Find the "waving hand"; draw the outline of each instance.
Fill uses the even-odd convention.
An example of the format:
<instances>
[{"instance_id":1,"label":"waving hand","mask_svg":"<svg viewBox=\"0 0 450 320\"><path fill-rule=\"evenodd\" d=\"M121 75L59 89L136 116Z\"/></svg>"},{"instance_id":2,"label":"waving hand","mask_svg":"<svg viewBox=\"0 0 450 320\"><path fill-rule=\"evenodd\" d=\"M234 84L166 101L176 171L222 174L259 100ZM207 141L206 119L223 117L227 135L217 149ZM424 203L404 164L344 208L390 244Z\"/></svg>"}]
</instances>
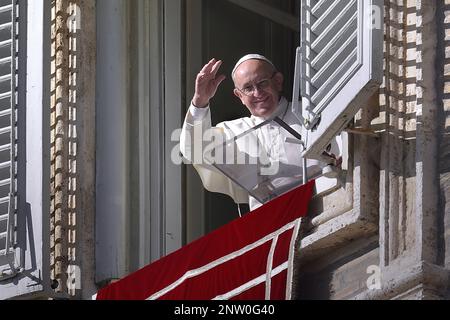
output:
<instances>
[{"instance_id":1,"label":"waving hand","mask_svg":"<svg viewBox=\"0 0 450 320\"><path fill-rule=\"evenodd\" d=\"M214 96L216 92L218 87L221 83L226 77L222 75L217 76L217 73L222 63L221 60L212 59L204 66L198 74L196 78L195 87L195 92L194 96L192 100L193 105L200 108L206 107L209 103L210 99Z\"/></svg>"}]
</instances>

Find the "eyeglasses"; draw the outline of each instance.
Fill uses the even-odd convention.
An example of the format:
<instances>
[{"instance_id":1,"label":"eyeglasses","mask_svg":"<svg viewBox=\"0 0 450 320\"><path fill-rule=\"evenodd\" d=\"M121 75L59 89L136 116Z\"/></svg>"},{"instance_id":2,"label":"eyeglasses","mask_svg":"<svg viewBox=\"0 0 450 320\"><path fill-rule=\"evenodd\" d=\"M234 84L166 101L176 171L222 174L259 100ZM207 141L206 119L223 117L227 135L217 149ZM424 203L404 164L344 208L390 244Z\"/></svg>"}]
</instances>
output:
<instances>
[{"instance_id":1,"label":"eyeglasses","mask_svg":"<svg viewBox=\"0 0 450 320\"><path fill-rule=\"evenodd\" d=\"M271 82L271 81L277 72L275 71L270 78L263 79L254 84L248 85L241 89L237 88L236 89L240 91L242 93L247 96L252 96L257 89L261 91L261 90L265 90L270 86Z\"/></svg>"}]
</instances>

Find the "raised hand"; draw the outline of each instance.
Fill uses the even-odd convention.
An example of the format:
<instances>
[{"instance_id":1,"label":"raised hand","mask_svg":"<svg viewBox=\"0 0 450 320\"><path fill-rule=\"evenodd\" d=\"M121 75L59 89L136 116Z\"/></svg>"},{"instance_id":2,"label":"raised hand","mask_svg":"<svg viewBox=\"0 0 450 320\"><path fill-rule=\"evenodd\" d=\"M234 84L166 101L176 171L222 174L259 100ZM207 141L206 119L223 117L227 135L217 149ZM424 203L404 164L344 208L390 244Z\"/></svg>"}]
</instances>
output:
<instances>
[{"instance_id":1,"label":"raised hand","mask_svg":"<svg viewBox=\"0 0 450 320\"><path fill-rule=\"evenodd\" d=\"M217 73L222 63L222 60L217 60L213 58L204 66L198 74L196 78L195 88L195 92L194 96L192 100L193 105L200 108L206 107L209 103L210 100L215 94L219 85L226 77L222 75L217 76Z\"/></svg>"}]
</instances>

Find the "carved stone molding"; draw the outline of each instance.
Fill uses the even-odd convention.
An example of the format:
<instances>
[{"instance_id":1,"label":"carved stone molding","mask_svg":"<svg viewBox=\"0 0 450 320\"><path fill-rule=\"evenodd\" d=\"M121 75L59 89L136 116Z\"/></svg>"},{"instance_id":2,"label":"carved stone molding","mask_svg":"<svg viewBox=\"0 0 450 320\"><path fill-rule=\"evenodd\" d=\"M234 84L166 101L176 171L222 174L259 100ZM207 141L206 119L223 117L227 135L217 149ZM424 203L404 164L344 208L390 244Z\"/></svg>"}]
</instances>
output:
<instances>
[{"instance_id":1,"label":"carved stone molding","mask_svg":"<svg viewBox=\"0 0 450 320\"><path fill-rule=\"evenodd\" d=\"M442 299L446 292L450 278L450 272L442 267L421 261L415 264L411 264L399 265L394 268L390 268L382 271L382 287L379 289L369 290L361 294L354 297L355 300L370 300L393 299L428 300ZM399 272L400 268L403 271Z\"/></svg>"},{"instance_id":2,"label":"carved stone molding","mask_svg":"<svg viewBox=\"0 0 450 320\"><path fill-rule=\"evenodd\" d=\"M352 166L347 173L345 187L340 190L340 201L347 204L343 207L336 208L324 205L326 198L314 200L311 207L313 216L309 225L305 229L299 246L298 265L299 271L306 264L313 264L318 259L337 249L344 250L352 241L379 234L380 289L364 291L353 299L435 299L444 298L448 289L449 273L444 267L442 252L446 248L440 242L445 228L439 226L444 206L439 207L440 188L438 166L440 157L439 144L441 131L439 116L441 104L438 97L439 73L443 71L437 67L438 35L445 35L444 22L436 22L438 1L408 0L385 0L384 7L385 22L384 79L377 101L370 106L365 106L355 120L355 126L376 132L380 138L365 136L354 136L350 154Z\"/></svg>"}]
</instances>

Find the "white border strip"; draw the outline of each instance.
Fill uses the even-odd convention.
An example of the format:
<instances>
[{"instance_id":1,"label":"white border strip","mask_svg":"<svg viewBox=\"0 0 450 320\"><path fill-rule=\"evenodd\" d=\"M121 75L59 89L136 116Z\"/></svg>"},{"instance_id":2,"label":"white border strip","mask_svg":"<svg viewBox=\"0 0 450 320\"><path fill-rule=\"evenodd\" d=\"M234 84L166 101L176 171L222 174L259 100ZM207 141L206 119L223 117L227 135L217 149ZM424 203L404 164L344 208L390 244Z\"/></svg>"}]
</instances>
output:
<instances>
[{"instance_id":1,"label":"white border strip","mask_svg":"<svg viewBox=\"0 0 450 320\"><path fill-rule=\"evenodd\" d=\"M295 222L296 223L295 228L291 237L291 240L289 250L288 265L286 289L286 300L291 300L292 298L292 293L293 271L294 258L295 250L295 243L299 233L300 227L302 222L302 218L298 218Z\"/></svg>"},{"instance_id":2,"label":"white border strip","mask_svg":"<svg viewBox=\"0 0 450 320\"><path fill-rule=\"evenodd\" d=\"M292 222L287 224L281 228L264 237L259 240L248 245L223 257L213 261L199 268L187 271L185 274L176 281L147 298L146 300L152 300L157 299L162 296L174 289L180 285L185 281L190 278L197 276L219 265L231 260L248 252L270 240L284 232L291 229L297 225L297 219Z\"/></svg>"},{"instance_id":3,"label":"white border strip","mask_svg":"<svg viewBox=\"0 0 450 320\"><path fill-rule=\"evenodd\" d=\"M219 295L212 299L213 300L228 300L254 287L266 281L267 275L265 274L262 275L246 283L227 293L220 295ZM271 271L271 277L275 276L282 272L288 268L288 262L286 261Z\"/></svg>"},{"instance_id":4,"label":"white border strip","mask_svg":"<svg viewBox=\"0 0 450 320\"><path fill-rule=\"evenodd\" d=\"M271 285L271 279L272 275L271 274L273 266L273 258L278 240L278 236L277 236L273 239L272 243L267 260L266 275L266 279L265 298L266 300L270 300Z\"/></svg>"}]
</instances>

